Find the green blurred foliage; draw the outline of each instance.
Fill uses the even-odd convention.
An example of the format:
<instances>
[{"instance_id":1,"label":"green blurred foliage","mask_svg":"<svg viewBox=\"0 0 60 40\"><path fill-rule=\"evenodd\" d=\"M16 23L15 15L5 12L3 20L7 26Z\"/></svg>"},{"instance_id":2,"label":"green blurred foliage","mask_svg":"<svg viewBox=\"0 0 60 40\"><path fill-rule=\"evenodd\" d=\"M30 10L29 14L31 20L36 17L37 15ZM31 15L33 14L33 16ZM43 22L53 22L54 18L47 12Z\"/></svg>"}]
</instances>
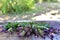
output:
<instances>
[{"instance_id":1,"label":"green blurred foliage","mask_svg":"<svg viewBox=\"0 0 60 40\"><path fill-rule=\"evenodd\" d=\"M31 25L33 29L34 28L45 28L50 27L48 26L50 25L45 22L19 22L21 23L17 22L12 22L14 23L10 22L6 24L5 27L5 28L10 29L8 28L13 27L17 28L19 24L20 25L23 27L27 27L25 26Z\"/></svg>"},{"instance_id":2,"label":"green blurred foliage","mask_svg":"<svg viewBox=\"0 0 60 40\"><path fill-rule=\"evenodd\" d=\"M19 23L18 22L12 23L13 22L9 22L3 27L7 29L14 27L16 29Z\"/></svg>"},{"instance_id":3,"label":"green blurred foliage","mask_svg":"<svg viewBox=\"0 0 60 40\"><path fill-rule=\"evenodd\" d=\"M35 7L34 8L35 3L41 2L39 3L44 2L56 2L58 0L0 0L0 9L4 14L7 13L13 13L14 12L19 13L28 11L34 9Z\"/></svg>"},{"instance_id":4,"label":"green blurred foliage","mask_svg":"<svg viewBox=\"0 0 60 40\"><path fill-rule=\"evenodd\" d=\"M2 3L2 8L0 8L1 9L3 13L6 13L9 12L7 13L11 12L15 12L19 13L25 11L31 10L32 8L33 6L34 8L34 0L0 0L0 3Z\"/></svg>"},{"instance_id":5,"label":"green blurred foliage","mask_svg":"<svg viewBox=\"0 0 60 40\"><path fill-rule=\"evenodd\" d=\"M35 3L39 3L38 2L40 3L45 2L57 2L59 0L35 0Z\"/></svg>"},{"instance_id":6,"label":"green blurred foliage","mask_svg":"<svg viewBox=\"0 0 60 40\"><path fill-rule=\"evenodd\" d=\"M37 30L38 33L42 36L43 36L43 30L46 29L50 27L49 24L48 24L45 22L9 22L3 27L6 29L10 32L16 32L16 31L18 27L18 25L22 27L23 29L27 27L29 27L29 28ZM24 33L22 29L22 35ZM12 27L13 27L13 28L12 29ZM28 31L29 31L29 30L28 29Z\"/></svg>"},{"instance_id":7,"label":"green blurred foliage","mask_svg":"<svg viewBox=\"0 0 60 40\"><path fill-rule=\"evenodd\" d=\"M32 27L39 28L43 28L41 29L45 28L49 28L51 26L45 22L34 22L32 26Z\"/></svg>"}]
</instances>

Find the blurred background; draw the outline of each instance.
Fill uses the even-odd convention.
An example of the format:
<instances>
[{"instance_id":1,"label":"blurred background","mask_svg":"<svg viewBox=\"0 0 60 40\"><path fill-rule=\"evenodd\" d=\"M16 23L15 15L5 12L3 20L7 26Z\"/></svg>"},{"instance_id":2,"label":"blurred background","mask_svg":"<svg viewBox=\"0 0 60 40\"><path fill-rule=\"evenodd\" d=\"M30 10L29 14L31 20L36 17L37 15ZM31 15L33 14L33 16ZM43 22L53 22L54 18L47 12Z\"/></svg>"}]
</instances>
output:
<instances>
[{"instance_id":1,"label":"blurred background","mask_svg":"<svg viewBox=\"0 0 60 40\"><path fill-rule=\"evenodd\" d=\"M19 39L24 40L29 40L27 39L32 40L48 40L46 39L51 40L59 40L60 36L60 21L40 21L41 20L45 20L46 18L46 20L50 19L53 20L60 19L60 0L0 0L0 40L6 40L4 39L9 40L21 40ZM47 35L46 37L44 36ZM36 21L37 19L38 21ZM20 38L21 37L23 38Z\"/></svg>"},{"instance_id":2,"label":"blurred background","mask_svg":"<svg viewBox=\"0 0 60 40\"><path fill-rule=\"evenodd\" d=\"M0 0L0 21L8 21L6 20L10 21L21 20L38 20L43 19L41 20L46 19L60 19L60 0Z\"/></svg>"}]
</instances>

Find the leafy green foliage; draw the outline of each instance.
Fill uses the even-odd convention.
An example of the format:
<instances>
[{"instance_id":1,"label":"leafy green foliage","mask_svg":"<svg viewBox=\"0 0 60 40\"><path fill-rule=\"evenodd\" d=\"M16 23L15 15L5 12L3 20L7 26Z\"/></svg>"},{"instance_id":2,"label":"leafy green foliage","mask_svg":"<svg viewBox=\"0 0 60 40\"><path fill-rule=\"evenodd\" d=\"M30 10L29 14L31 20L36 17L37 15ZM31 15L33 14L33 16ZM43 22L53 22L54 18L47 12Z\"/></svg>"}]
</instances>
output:
<instances>
[{"instance_id":1,"label":"leafy green foliage","mask_svg":"<svg viewBox=\"0 0 60 40\"><path fill-rule=\"evenodd\" d=\"M2 9L1 9L3 13L5 13L9 12L7 13L11 12L15 12L20 13L24 11L28 11L28 10L32 9L32 8L34 5L34 0L4 0L0 1L2 2Z\"/></svg>"},{"instance_id":2,"label":"leafy green foliage","mask_svg":"<svg viewBox=\"0 0 60 40\"><path fill-rule=\"evenodd\" d=\"M57 2L57 0L44 0L42 1L49 2Z\"/></svg>"},{"instance_id":3,"label":"leafy green foliage","mask_svg":"<svg viewBox=\"0 0 60 40\"><path fill-rule=\"evenodd\" d=\"M48 26L50 25L45 22L19 22L21 23L15 22L13 23L9 22L9 24L8 22L6 26L5 24L5 28L10 29L8 28L13 27L17 28L19 24L20 25L23 27L27 27L25 26L30 25L33 27L40 28L45 28L50 27Z\"/></svg>"},{"instance_id":4,"label":"leafy green foliage","mask_svg":"<svg viewBox=\"0 0 60 40\"><path fill-rule=\"evenodd\" d=\"M30 22L21 22L18 24L24 27L25 27L30 24L28 23Z\"/></svg>"},{"instance_id":5,"label":"leafy green foliage","mask_svg":"<svg viewBox=\"0 0 60 40\"><path fill-rule=\"evenodd\" d=\"M32 25L35 26L37 28L46 28L50 27L49 24L48 24L45 22L36 22Z\"/></svg>"},{"instance_id":6,"label":"leafy green foliage","mask_svg":"<svg viewBox=\"0 0 60 40\"><path fill-rule=\"evenodd\" d=\"M13 32L11 33L16 32L18 32L18 36L30 36L32 33L36 35L41 35L39 36L44 37L44 29L48 28L50 26L45 22L12 22L14 23L10 22L5 25L5 30L6 28L8 32ZM19 25L19 26L18 27L18 25ZM30 25L30 26L29 27L29 25Z\"/></svg>"},{"instance_id":7,"label":"leafy green foliage","mask_svg":"<svg viewBox=\"0 0 60 40\"><path fill-rule=\"evenodd\" d=\"M43 2L57 2L57 0L33 0L36 2L34 3Z\"/></svg>"},{"instance_id":8,"label":"leafy green foliage","mask_svg":"<svg viewBox=\"0 0 60 40\"><path fill-rule=\"evenodd\" d=\"M6 24L5 27L7 29L14 27L16 29L17 28L19 23L15 22L17 23L12 23L10 22Z\"/></svg>"},{"instance_id":9,"label":"leafy green foliage","mask_svg":"<svg viewBox=\"0 0 60 40\"><path fill-rule=\"evenodd\" d=\"M10 29L8 28L12 27L12 24L10 22L3 27L6 29Z\"/></svg>"},{"instance_id":10,"label":"leafy green foliage","mask_svg":"<svg viewBox=\"0 0 60 40\"><path fill-rule=\"evenodd\" d=\"M2 0L2 5L3 3L2 8L2 12L5 13L8 11L6 10L7 4L7 0Z\"/></svg>"}]
</instances>

